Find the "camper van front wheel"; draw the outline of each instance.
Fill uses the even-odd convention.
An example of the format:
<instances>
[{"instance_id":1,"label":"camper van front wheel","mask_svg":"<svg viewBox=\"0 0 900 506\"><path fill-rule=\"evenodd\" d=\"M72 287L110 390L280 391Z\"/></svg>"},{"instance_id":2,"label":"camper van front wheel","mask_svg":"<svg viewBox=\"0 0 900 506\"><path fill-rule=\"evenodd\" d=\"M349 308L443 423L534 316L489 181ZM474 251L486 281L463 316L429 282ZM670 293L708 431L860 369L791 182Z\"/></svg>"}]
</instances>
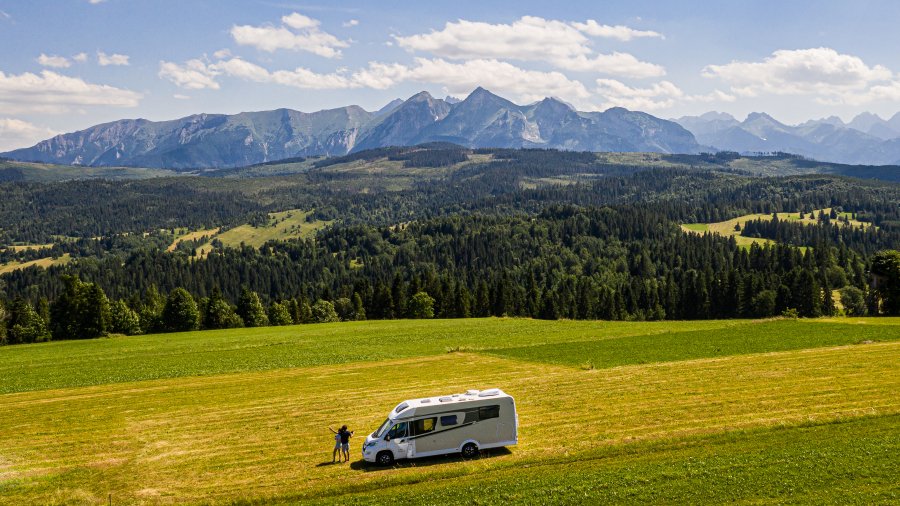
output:
<instances>
[{"instance_id":1,"label":"camper van front wheel","mask_svg":"<svg viewBox=\"0 0 900 506\"><path fill-rule=\"evenodd\" d=\"M388 466L394 463L394 457L391 451L383 451L377 454L377 461L379 465L384 466Z\"/></svg>"},{"instance_id":2,"label":"camper van front wheel","mask_svg":"<svg viewBox=\"0 0 900 506\"><path fill-rule=\"evenodd\" d=\"M478 448L476 444L472 443L468 443L463 446L461 453L463 457L467 459L474 458L478 452Z\"/></svg>"}]
</instances>

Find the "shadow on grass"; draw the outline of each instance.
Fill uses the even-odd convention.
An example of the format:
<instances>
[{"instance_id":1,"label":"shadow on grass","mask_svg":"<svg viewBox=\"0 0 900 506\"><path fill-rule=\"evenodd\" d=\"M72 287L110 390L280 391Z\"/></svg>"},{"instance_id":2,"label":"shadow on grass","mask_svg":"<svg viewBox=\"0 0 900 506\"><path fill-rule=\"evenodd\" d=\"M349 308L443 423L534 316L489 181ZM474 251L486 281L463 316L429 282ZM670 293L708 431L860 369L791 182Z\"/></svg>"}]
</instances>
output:
<instances>
[{"instance_id":1,"label":"shadow on grass","mask_svg":"<svg viewBox=\"0 0 900 506\"><path fill-rule=\"evenodd\" d=\"M375 463L367 462L363 460L358 460L351 463L350 468L357 471L368 472L374 472L405 468L426 467L448 463L461 462L466 460L459 454L451 454L447 455L399 460L390 466L382 467ZM504 456L513 454L510 450L506 447L480 451L478 456L471 460L487 459Z\"/></svg>"},{"instance_id":2,"label":"shadow on grass","mask_svg":"<svg viewBox=\"0 0 900 506\"><path fill-rule=\"evenodd\" d=\"M316 465L316 467L323 467L342 464L345 462L339 461L333 461L335 462L329 461L325 461Z\"/></svg>"}]
</instances>

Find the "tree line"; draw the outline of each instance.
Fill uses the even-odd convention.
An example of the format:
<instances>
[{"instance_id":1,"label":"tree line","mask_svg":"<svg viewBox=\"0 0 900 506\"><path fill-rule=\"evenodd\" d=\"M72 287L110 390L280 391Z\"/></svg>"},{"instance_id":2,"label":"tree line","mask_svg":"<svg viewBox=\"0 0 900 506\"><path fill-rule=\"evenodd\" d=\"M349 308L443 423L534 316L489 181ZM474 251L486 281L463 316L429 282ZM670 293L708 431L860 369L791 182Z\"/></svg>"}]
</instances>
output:
<instances>
[{"instance_id":1,"label":"tree line","mask_svg":"<svg viewBox=\"0 0 900 506\"><path fill-rule=\"evenodd\" d=\"M741 248L730 238L684 234L665 214L647 206L591 208L557 205L534 215L499 216L478 214L447 216L412 222L403 227L346 226L331 228L310 239L268 243L261 248L226 248L201 259L159 249L131 252L125 260L115 254L45 269L27 269L5 276L7 298L4 322L7 343L87 337L108 333L158 332L345 320L432 317L520 316L553 319L649 320L765 317L781 315L812 317L839 313L854 315L900 314L900 254L890 250L868 255L827 234L806 250L784 244Z\"/></svg>"}]
</instances>

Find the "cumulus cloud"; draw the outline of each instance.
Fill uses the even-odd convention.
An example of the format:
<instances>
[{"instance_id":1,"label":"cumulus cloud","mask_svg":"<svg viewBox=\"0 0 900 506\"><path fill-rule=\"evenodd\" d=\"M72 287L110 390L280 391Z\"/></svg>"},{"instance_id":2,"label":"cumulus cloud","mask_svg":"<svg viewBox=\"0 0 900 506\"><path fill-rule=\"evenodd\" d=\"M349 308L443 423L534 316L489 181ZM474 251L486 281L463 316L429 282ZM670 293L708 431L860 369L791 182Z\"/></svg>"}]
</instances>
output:
<instances>
[{"instance_id":1,"label":"cumulus cloud","mask_svg":"<svg viewBox=\"0 0 900 506\"><path fill-rule=\"evenodd\" d=\"M443 86L449 94L465 94L480 86L518 101L527 102L538 100L548 96L555 96L582 105L591 95L581 82L570 79L558 71L547 72L523 69L506 62L486 59L469 60L461 63L455 63L440 59L431 59L417 58L414 65L399 73L401 80L438 84ZM387 70L397 73L398 68L394 67Z\"/></svg>"},{"instance_id":2,"label":"cumulus cloud","mask_svg":"<svg viewBox=\"0 0 900 506\"><path fill-rule=\"evenodd\" d=\"M108 55L101 51L97 51L98 64L102 66L125 66L129 65L129 61L130 57L127 55L115 53Z\"/></svg>"},{"instance_id":3,"label":"cumulus cloud","mask_svg":"<svg viewBox=\"0 0 900 506\"><path fill-rule=\"evenodd\" d=\"M281 18L282 26L266 25L262 26L236 25L232 27L230 33L235 42L241 45L248 45L267 52L273 52L280 50L306 51L327 58L339 58L343 55L340 49L348 47L349 43L321 30L320 21L295 12Z\"/></svg>"},{"instance_id":4,"label":"cumulus cloud","mask_svg":"<svg viewBox=\"0 0 900 506\"><path fill-rule=\"evenodd\" d=\"M187 89L218 89L221 87L215 79L216 72L209 69L206 63L199 59L192 59L181 65L173 62L161 61L158 77L169 80L177 86Z\"/></svg>"},{"instance_id":5,"label":"cumulus cloud","mask_svg":"<svg viewBox=\"0 0 900 506\"><path fill-rule=\"evenodd\" d=\"M83 52L80 52L72 56L72 60L77 61L75 62L83 63L87 61L88 57L87 53Z\"/></svg>"},{"instance_id":6,"label":"cumulus cloud","mask_svg":"<svg viewBox=\"0 0 900 506\"><path fill-rule=\"evenodd\" d=\"M623 41L629 41L635 38L664 38L663 34L653 31L648 31L638 30L622 25L617 25L613 26L607 25L602 25L593 20L588 20L584 23L580 23L576 22L571 24L578 30L590 36L596 37L611 38Z\"/></svg>"},{"instance_id":7,"label":"cumulus cloud","mask_svg":"<svg viewBox=\"0 0 900 506\"><path fill-rule=\"evenodd\" d=\"M408 36L393 36L398 45L410 51L427 52L443 58L456 59L510 59L524 61L542 61L566 70L595 72L632 77L656 77L666 74L662 66L641 61L627 53L602 54L594 52L590 40L576 24L530 16L525 16L510 24L496 24L463 20L446 23L442 30ZM600 33L603 25L582 24L585 29ZM624 37L626 31L618 30L612 32ZM632 30L631 37L640 32Z\"/></svg>"},{"instance_id":8,"label":"cumulus cloud","mask_svg":"<svg viewBox=\"0 0 900 506\"><path fill-rule=\"evenodd\" d=\"M341 24L344 27L351 27L358 26L360 22L356 19L351 19Z\"/></svg>"},{"instance_id":9,"label":"cumulus cloud","mask_svg":"<svg viewBox=\"0 0 900 506\"><path fill-rule=\"evenodd\" d=\"M49 55L41 53L37 60L39 64L46 67L59 68L68 68L71 64L68 59L62 56L54 55Z\"/></svg>"},{"instance_id":10,"label":"cumulus cloud","mask_svg":"<svg viewBox=\"0 0 900 506\"><path fill-rule=\"evenodd\" d=\"M232 56L232 54L230 50L226 48L225 48L218 50L213 53L214 58L219 59L223 59L228 58Z\"/></svg>"},{"instance_id":11,"label":"cumulus cloud","mask_svg":"<svg viewBox=\"0 0 900 506\"><path fill-rule=\"evenodd\" d=\"M173 94L173 98L177 99L178 100L189 100L191 97L187 95L181 94Z\"/></svg>"},{"instance_id":12,"label":"cumulus cloud","mask_svg":"<svg viewBox=\"0 0 900 506\"><path fill-rule=\"evenodd\" d=\"M181 65L170 62L161 62L159 76L185 89L219 89L218 77L226 76L253 82L278 84L303 89L351 89L362 88L385 89L404 82L413 82L442 85L450 94L466 94L480 85L519 101L533 101L548 96L555 96L584 105L591 94L581 82L570 79L561 73L523 69L507 62L479 59L462 62L452 62L442 59L416 58L413 64L370 62L367 67L352 72L344 68L328 73L320 73L301 67L290 70L270 70L237 57L210 63L197 59L190 60Z\"/></svg>"},{"instance_id":13,"label":"cumulus cloud","mask_svg":"<svg viewBox=\"0 0 900 506\"><path fill-rule=\"evenodd\" d=\"M735 61L722 65L709 65L702 70L705 77L721 79L730 85L733 93L746 97L755 97L763 94L786 95L809 95L823 102L851 103L862 100L869 100L871 94L881 94L891 87L894 76L890 70L880 65L869 66L858 57L840 53L830 48L818 48L775 51L772 55L758 62Z\"/></svg>"},{"instance_id":14,"label":"cumulus cloud","mask_svg":"<svg viewBox=\"0 0 900 506\"><path fill-rule=\"evenodd\" d=\"M719 90L703 95L690 95L686 93L670 81L661 81L646 87L633 87L616 80L608 79L597 79L595 92L603 98L602 108L621 107L634 110L651 111L670 108L681 102L733 102L735 97Z\"/></svg>"},{"instance_id":15,"label":"cumulus cloud","mask_svg":"<svg viewBox=\"0 0 900 506\"><path fill-rule=\"evenodd\" d=\"M45 127L41 127L25 121L14 118L0 118L0 151L6 151L34 145L38 142L57 134L57 132Z\"/></svg>"},{"instance_id":16,"label":"cumulus cloud","mask_svg":"<svg viewBox=\"0 0 900 506\"><path fill-rule=\"evenodd\" d=\"M24 73L17 75L0 72L0 109L10 113L28 112L35 113L57 113L71 111L74 107L87 106L136 107L142 97L140 93L107 85L88 83L80 78L65 76L49 70L44 70L40 74Z\"/></svg>"}]
</instances>

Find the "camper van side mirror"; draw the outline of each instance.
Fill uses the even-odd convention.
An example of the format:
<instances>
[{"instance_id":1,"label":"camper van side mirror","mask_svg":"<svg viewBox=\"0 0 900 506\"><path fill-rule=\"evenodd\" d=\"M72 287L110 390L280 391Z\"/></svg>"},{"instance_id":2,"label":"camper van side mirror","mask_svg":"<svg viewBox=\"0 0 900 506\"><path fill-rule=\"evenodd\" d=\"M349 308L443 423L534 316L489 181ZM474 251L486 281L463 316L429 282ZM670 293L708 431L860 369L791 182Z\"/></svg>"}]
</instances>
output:
<instances>
[{"instance_id":1,"label":"camper van side mirror","mask_svg":"<svg viewBox=\"0 0 900 506\"><path fill-rule=\"evenodd\" d=\"M391 438L388 434L388 436L385 436L384 441L388 442L389 440L390 442Z\"/></svg>"}]
</instances>

